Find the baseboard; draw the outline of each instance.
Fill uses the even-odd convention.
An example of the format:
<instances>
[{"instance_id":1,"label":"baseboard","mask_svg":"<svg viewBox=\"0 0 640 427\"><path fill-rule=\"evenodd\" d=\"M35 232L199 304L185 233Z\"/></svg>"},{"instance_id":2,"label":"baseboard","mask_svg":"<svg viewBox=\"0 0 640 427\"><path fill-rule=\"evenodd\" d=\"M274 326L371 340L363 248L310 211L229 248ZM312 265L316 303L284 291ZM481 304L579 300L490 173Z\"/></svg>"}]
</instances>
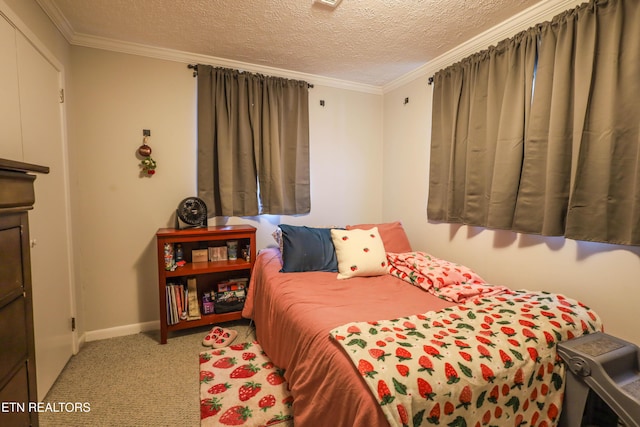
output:
<instances>
[{"instance_id":1,"label":"baseboard","mask_svg":"<svg viewBox=\"0 0 640 427\"><path fill-rule=\"evenodd\" d=\"M152 321L148 322L126 325L110 328L85 332L83 335L83 341L88 342L117 337L135 334L160 329L159 321Z\"/></svg>"},{"instance_id":2,"label":"baseboard","mask_svg":"<svg viewBox=\"0 0 640 427\"><path fill-rule=\"evenodd\" d=\"M76 344L74 347L73 353L74 355L77 354L84 345L86 342L86 333L83 332L77 339Z\"/></svg>"}]
</instances>

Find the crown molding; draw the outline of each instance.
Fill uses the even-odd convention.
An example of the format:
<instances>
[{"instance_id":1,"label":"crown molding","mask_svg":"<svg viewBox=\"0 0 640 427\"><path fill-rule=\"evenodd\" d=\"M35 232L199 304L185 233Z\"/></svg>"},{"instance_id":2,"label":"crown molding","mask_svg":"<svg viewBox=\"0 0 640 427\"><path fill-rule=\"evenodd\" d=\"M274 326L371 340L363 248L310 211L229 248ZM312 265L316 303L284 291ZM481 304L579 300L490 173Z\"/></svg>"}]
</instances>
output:
<instances>
[{"instance_id":1,"label":"crown molding","mask_svg":"<svg viewBox=\"0 0 640 427\"><path fill-rule=\"evenodd\" d=\"M94 36L75 32L66 18L52 0L36 0L65 38L72 45L88 47L185 63L197 63L239 69L259 73L307 81L313 84L380 95L398 88L419 78L432 75L439 70L459 61L472 54L487 48L532 26L551 19L556 15L580 4L585 0L544 0L526 10L491 28L397 79L382 86L375 86L272 67L264 66L182 51L156 47L113 39Z\"/></svg>"},{"instance_id":2,"label":"crown molding","mask_svg":"<svg viewBox=\"0 0 640 427\"><path fill-rule=\"evenodd\" d=\"M555 16L584 2L586 0L545 0L489 29L440 56L428 62L422 66L387 84L382 87L383 94L391 91L422 77L431 76L439 70L457 62L475 53L485 49L495 44L535 25L549 20Z\"/></svg>"},{"instance_id":3,"label":"crown molding","mask_svg":"<svg viewBox=\"0 0 640 427\"><path fill-rule=\"evenodd\" d=\"M319 85L373 94L382 95L382 87L353 82L311 74L231 60L188 52L162 48L119 40L89 35L75 32L73 28L60 10L52 0L36 0L41 7L71 45L94 48L184 63L198 63L216 66L238 69L251 72L299 80L303 80L315 85Z\"/></svg>"},{"instance_id":4,"label":"crown molding","mask_svg":"<svg viewBox=\"0 0 640 427\"><path fill-rule=\"evenodd\" d=\"M352 82L272 67L219 58L200 54L158 47L90 35L76 33L72 37L70 43L77 46L81 46L149 57L153 58L185 63L197 63L230 68L280 77L306 81L312 84L339 88L381 95L383 91L381 87Z\"/></svg>"}]
</instances>

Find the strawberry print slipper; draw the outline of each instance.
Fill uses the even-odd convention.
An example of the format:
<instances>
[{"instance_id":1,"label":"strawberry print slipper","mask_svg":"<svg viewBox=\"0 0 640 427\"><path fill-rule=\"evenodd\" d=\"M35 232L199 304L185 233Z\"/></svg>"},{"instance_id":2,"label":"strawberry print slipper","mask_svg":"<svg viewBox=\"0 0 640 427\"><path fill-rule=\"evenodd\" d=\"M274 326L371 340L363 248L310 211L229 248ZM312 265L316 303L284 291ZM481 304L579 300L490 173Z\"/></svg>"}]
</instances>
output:
<instances>
[{"instance_id":1,"label":"strawberry print slipper","mask_svg":"<svg viewBox=\"0 0 640 427\"><path fill-rule=\"evenodd\" d=\"M212 344L212 348L216 349L228 346L235 339L237 335L237 331L230 329L223 329L224 332L220 335L215 340Z\"/></svg>"},{"instance_id":2,"label":"strawberry print slipper","mask_svg":"<svg viewBox=\"0 0 640 427\"><path fill-rule=\"evenodd\" d=\"M209 331L203 340L203 345L206 346L212 346L216 341L220 339L220 337L229 330L227 330L218 326L215 326Z\"/></svg>"}]
</instances>

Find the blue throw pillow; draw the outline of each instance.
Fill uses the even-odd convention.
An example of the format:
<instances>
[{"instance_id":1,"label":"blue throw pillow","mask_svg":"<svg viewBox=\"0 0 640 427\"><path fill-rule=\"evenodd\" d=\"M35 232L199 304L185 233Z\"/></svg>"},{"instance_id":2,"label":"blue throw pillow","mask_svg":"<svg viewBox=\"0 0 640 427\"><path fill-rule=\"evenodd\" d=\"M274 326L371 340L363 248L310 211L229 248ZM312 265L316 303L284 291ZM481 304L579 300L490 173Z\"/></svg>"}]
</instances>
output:
<instances>
[{"instance_id":1,"label":"blue throw pillow","mask_svg":"<svg viewBox=\"0 0 640 427\"><path fill-rule=\"evenodd\" d=\"M283 260L283 268L279 271L284 272L298 272L315 271L338 272L338 265L335 250L331 236L331 228L314 228L303 226L296 226L281 224L280 228L282 232L283 248L282 258Z\"/></svg>"}]
</instances>

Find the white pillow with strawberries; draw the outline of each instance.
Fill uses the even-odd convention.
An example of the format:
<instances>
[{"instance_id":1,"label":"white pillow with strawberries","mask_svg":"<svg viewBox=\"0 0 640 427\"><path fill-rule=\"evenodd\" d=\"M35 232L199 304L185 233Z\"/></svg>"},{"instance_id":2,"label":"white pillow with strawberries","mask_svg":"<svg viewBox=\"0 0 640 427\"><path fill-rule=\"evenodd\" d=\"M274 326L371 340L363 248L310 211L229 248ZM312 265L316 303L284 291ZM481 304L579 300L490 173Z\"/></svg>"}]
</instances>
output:
<instances>
[{"instance_id":1,"label":"white pillow with strawberries","mask_svg":"<svg viewBox=\"0 0 640 427\"><path fill-rule=\"evenodd\" d=\"M368 230L356 229L351 230L331 229L331 236L336 252L338 263L338 279L345 279L358 276L379 276L387 273L387 261L385 249L377 227Z\"/></svg>"}]
</instances>

